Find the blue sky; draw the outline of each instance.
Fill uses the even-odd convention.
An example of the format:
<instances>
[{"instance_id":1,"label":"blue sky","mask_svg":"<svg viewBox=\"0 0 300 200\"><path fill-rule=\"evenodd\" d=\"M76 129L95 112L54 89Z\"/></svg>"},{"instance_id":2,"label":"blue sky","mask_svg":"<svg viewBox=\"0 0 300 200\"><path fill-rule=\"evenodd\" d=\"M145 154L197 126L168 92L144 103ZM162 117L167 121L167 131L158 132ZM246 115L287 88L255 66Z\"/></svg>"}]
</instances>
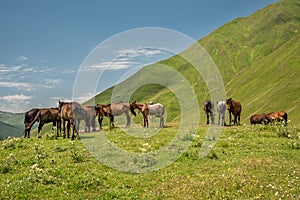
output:
<instances>
[{"instance_id":1,"label":"blue sky","mask_svg":"<svg viewBox=\"0 0 300 200\"><path fill-rule=\"evenodd\" d=\"M107 0L72 1L68 0L0 0L0 110L12 112L23 112L33 107L52 107L57 105L58 99L65 100L71 100L74 81L80 67L92 50L99 44L117 34L137 28L150 27L158 27L175 30L188 36L195 40L200 39L224 24L238 17L245 17L262 8L277 1L273 0L250 0L246 1L236 0L189 0L185 1L157 0L150 1L132 0L125 1ZM129 69L135 63L140 67L172 55L153 49L143 49L135 50L126 48L118 51L121 58L115 65L108 65L106 78L96 90L77 100L81 102L98 92L115 83L109 77L122 76L123 69ZM93 67L98 70L109 61L104 61ZM135 56L135 62L128 62L126 58Z\"/></svg>"}]
</instances>

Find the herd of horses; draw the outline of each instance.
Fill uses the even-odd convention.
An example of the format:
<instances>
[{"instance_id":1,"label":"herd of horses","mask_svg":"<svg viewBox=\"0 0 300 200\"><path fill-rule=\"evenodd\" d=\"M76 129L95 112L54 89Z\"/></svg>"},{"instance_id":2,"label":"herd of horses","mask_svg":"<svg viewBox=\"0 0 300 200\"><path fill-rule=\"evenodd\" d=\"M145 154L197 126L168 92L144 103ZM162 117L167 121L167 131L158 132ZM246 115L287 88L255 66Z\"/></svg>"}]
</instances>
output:
<instances>
[{"instance_id":1,"label":"herd of horses","mask_svg":"<svg viewBox=\"0 0 300 200\"><path fill-rule=\"evenodd\" d=\"M233 100L234 99L230 98L223 101L221 101L217 102L217 110L219 114L219 119L218 124L222 126L226 125L225 121L225 117L226 109L228 110L229 114L229 125L231 125L232 119L232 114L234 118L233 121L234 126L235 125L240 125L240 120L242 108L241 103ZM274 112L258 114L251 115L250 119L250 123L254 125L255 124L272 124L277 122L281 122L285 125L287 125L287 120L288 116L286 112L282 111L278 111L280 112ZM207 124L209 124L209 119L211 119L211 124L214 124L214 103L210 100L208 100L203 103L203 110L205 111L207 118Z\"/></svg>"},{"instance_id":2,"label":"herd of horses","mask_svg":"<svg viewBox=\"0 0 300 200\"><path fill-rule=\"evenodd\" d=\"M107 104L107 105L102 104L98 104L94 106L89 105L87 106L82 106L76 102L64 102L58 101L58 108L34 108L26 112L24 118L24 122L25 126L24 135L25 138L29 138L31 129L35 123L35 122L39 122L38 129L38 137L41 138L41 131L44 124L53 122L52 128L56 126L57 132L57 137L63 130L63 137L69 137L72 129L72 141L75 137L79 138L79 127L81 119L85 122L85 132L90 132L92 127L92 131L96 131L96 119L98 116L98 121L101 131L102 129L102 123L104 116L109 118L110 127L114 127L114 117L119 116L125 114L127 120L126 127L130 127L131 118L129 112L136 116L135 110L138 109L142 113L144 121L144 127L149 127L149 123L148 120L150 115L154 115L160 118L160 123L159 127L162 128L164 127L164 114L165 110L163 105L159 103L154 104L152 103L138 103L135 101L131 103L132 104L123 102Z\"/></svg>"},{"instance_id":3,"label":"herd of horses","mask_svg":"<svg viewBox=\"0 0 300 200\"><path fill-rule=\"evenodd\" d=\"M30 132L35 122L39 122L38 129L38 137L41 138L41 131L44 124L53 122L53 127L56 127L58 137L63 130L63 137L69 137L72 129L72 140L76 137L79 138L79 126L82 119L85 123L85 132L96 131L96 118L98 118L98 122L101 130L102 130L102 122L104 117L108 117L110 127L114 127L114 117L125 114L127 120L126 127L130 126L131 119L129 112L136 116L135 110L138 109L143 115L143 127L149 127L149 118L152 114L160 118L159 128L164 128L164 116L165 110L163 105L159 103L154 104L152 103L139 103L135 101L131 103L127 103L123 102L107 104L97 104L94 106L89 105L87 106L83 106L76 102L64 102L58 101L58 107L54 108L33 108L25 113L24 122L25 126L24 137L30 137ZM229 126L232 122L232 114L233 116L233 125L240 125L240 120L242 108L241 103L230 98L223 101L217 102L217 110L219 114L218 124L222 126L226 126L225 119L226 110L228 110L229 116ZM270 124L276 122L283 122L286 126L288 114L282 110L278 112L273 112L266 114L255 114L250 117L250 124ZM211 124L215 124L214 115L214 102L208 100L203 103L203 110L205 111L207 118L207 124L209 124L209 119L211 119Z\"/></svg>"}]
</instances>

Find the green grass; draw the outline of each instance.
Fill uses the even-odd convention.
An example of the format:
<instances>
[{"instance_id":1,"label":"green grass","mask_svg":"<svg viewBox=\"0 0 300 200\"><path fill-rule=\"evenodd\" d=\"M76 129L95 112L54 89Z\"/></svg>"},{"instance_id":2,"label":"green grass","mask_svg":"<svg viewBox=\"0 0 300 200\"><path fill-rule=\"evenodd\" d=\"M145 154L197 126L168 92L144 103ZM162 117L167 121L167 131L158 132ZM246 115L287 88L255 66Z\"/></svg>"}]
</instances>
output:
<instances>
[{"instance_id":1,"label":"green grass","mask_svg":"<svg viewBox=\"0 0 300 200\"><path fill-rule=\"evenodd\" d=\"M183 141L189 140L192 142L187 151L171 164L158 170L146 173L133 173L118 171L107 166L98 161L95 154L91 154L87 149L91 147L83 144L92 138L97 142L100 135L105 136L112 142L122 149L144 155L145 151L150 152L167 145L177 131L177 125L173 123L150 138L137 138L124 133L121 129L108 130L105 125L105 131L86 134L81 134L81 140L72 141L60 138L54 140L50 132L41 139L33 138L28 139L16 138L1 141L0 173L1 197L7 199L18 198L87 199L109 199L113 198L128 199L163 199L167 198L182 199L190 198L195 199L272 199L276 198L289 199L299 198L300 192L299 186L300 182L300 166L299 147L291 145L295 142L299 142L300 138L279 137L277 128L268 126L257 126L225 127L221 137L212 150L204 158L200 159L199 154L208 126L202 125L198 130L194 130L187 135L179 139ZM144 159L135 161L139 167L148 167L157 163ZM155 128L144 129L138 126L135 130L136 134L155 131ZM289 127L288 131L298 134L300 130L296 127ZM109 159L114 160L116 155L112 154Z\"/></svg>"}]
</instances>

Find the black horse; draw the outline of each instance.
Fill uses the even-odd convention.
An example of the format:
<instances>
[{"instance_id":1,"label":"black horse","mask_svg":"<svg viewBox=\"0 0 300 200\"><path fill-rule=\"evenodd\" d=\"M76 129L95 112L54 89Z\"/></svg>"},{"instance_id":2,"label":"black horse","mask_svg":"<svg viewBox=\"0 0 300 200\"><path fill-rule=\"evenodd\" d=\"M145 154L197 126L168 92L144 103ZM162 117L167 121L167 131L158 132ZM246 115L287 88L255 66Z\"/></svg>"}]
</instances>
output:
<instances>
[{"instance_id":1,"label":"black horse","mask_svg":"<svg viewBox=\"0 0 300 200\"><path fill-rule=\"evenodd\" d=\"M208 100L204 102L203 105L203 110L205 111L207 118L207 124L209 124L209 116L211 119L211 124L214 124L214 103L212 101Z\"/></svg>"}]
</instances>

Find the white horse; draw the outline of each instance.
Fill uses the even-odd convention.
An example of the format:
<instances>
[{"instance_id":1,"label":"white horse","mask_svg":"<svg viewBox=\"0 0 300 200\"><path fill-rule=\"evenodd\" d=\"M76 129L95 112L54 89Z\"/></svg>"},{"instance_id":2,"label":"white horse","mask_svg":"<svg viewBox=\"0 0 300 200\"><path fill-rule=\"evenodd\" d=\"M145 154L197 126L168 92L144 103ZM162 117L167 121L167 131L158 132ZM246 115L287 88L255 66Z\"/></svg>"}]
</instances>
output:
<instances>
[{"instance_id":1,"label":"white horse","mask_svg":"<svg viewBox=\"0 0 300 200\"><path fill-rule=\"evenodd\" d=\"M164 107L162 104L158 103L154 104L152 103L148 104L144 104L138 103L135 101L130 104L130 108L132 112L136 109L140 110L143 115L144 125L144 127L149 127L148 119L150 115L155 115L155 116L160 118L160 126L158 127L163 128L164 126Z\"/></svg>"},{"instance_id":2,"label":"white horse","mask_svg":"<svg viewBox=\"0 0 300 200\"><path fill-rule=\"evenodd\" d=\"M160 118L160 126L158 127L163 128L164 126L164 106L162 104L158 103L154 104L150 104L148 105L149 107L149 116L154 115L155 115L155 116Z\"/></svg>"},{"instance_id":3,"label":"white horse","mask_svg":"<svg viewBox=\"0 0 300 200\"><path fill-rule=\"evenodd\" d=\"M222 126L226 125L225 121L226 105L225 101L220 101L218 102L217 103L217 110L219 114L219 119L218 124ZM220 123L220 119L221 117L221 121Z\"/></svg>"}]
</instances>

